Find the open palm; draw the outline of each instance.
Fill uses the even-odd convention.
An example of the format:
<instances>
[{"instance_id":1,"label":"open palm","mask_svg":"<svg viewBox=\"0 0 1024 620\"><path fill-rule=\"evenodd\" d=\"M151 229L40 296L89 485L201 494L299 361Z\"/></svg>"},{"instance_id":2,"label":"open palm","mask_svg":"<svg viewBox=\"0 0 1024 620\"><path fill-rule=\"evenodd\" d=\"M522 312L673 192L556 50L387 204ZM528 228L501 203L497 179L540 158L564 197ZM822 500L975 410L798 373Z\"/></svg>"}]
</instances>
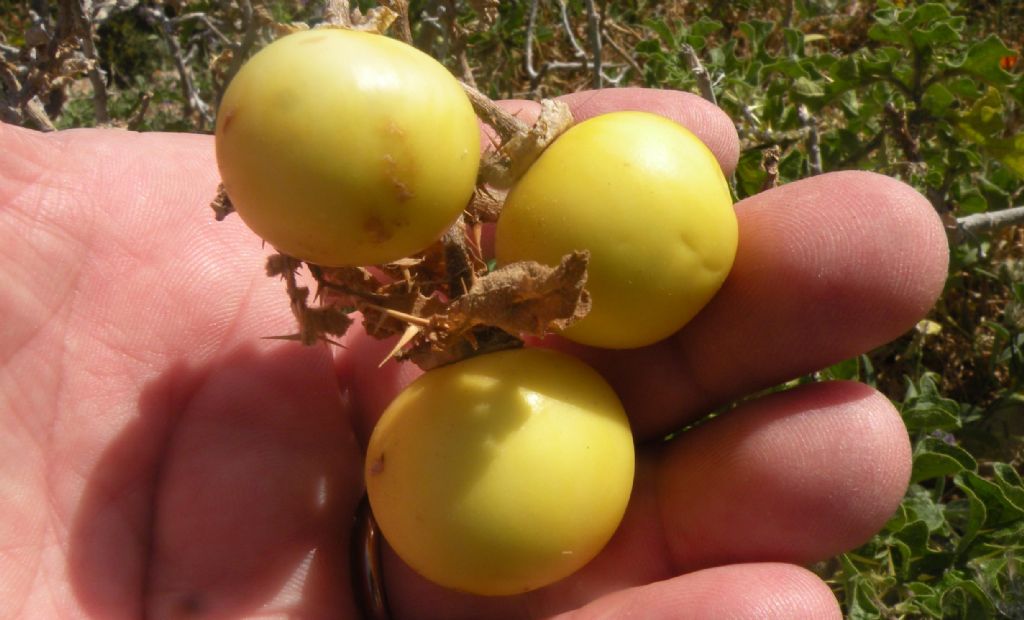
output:
<instances>
[{"instance_id":1,"label":"open palm","mask_svg":"<svg viewBox=\"0 0 1024 620\"><path fill-rule=\"evenodd\" d=\"M352 517L361 494L362 448L383 407L417 372L394 363L376 368L387 347L354 331L338 351L261 338L294 331L281 283L264 277L262 244L236 217L217 224L207 206L218 180L209 137L82 130L43 135L0 124L0 493L0 617L203 618L275 617L355 618L347 560ZM425 582L390 555L385 556L386 585L395 617L480 618L541 617L564 613L585 617L824 617L839 615L827 585L799 567L860 544L884 523L902 496L909 474L909 442L899 417L882 395L855 383L822 383L751 400L666 444L657 439L700 415L761 388L883 344L913 325L933 303L945 278L946 244L938 220L926 201L905 185L867 172L823 175L779 188L739 203L740 247L733 273L711 305L678 335L657 345L629 352L601 352L553 342L592 363L615 385L632 419L640 446L634 494L624 524L601 556L577 574L548 588L513 598L479 598L446 591ZM578 118L625 107L662 113L690 127L712 147L728 173L735 165L738 147L730 121L701 100L678 92L623 90L569 96Z\"/></svg>"}]
</instances>

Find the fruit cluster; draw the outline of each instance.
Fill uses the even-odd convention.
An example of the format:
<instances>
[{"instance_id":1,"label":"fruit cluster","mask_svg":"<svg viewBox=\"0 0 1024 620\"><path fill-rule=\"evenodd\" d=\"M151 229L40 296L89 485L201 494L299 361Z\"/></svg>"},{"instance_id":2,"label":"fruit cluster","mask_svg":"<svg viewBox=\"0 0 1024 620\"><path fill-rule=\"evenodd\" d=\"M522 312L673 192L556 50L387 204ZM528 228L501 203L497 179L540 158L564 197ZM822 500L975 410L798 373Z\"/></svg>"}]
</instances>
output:
<instances>
[{"instance_id":1,"label":"fruit cluster","mask_svg":"<svg viewBox=\"0 0 1024 620\"><path fill-rule=\"evenodd\" d=\"M631 493L635 453L628 420L614 392L594 370L564 354L523 345L523 336L554 332L585 345L609 348L639 348L673 335L709 301L729 272L736 249L737 226L726 181L712 154L692 133L665 118L642 112L613 112L575 124L514 169L521 172L505 193L480 180L492 178L481 166L481 126L463 87L436 61L412 47L381 35L345 29L322 28L286 35L256 54L233 79L221 103L216 130L217 159L227 199L245 223L281 254L271 260L271 273L285 276L305 342L345 332L357 310L371 336L398 338L394 353L430 369L395 398L375 428L367 450L365 476L370 503L385 539L408 565L438 584L479 594L506 595L541 587L573 573L596 555L619 526ZM303 263L318 283L320 306L311 309L293 273ZM483 250L482 229L494 224L494 256Z\"/></svg>"}]
</instances>

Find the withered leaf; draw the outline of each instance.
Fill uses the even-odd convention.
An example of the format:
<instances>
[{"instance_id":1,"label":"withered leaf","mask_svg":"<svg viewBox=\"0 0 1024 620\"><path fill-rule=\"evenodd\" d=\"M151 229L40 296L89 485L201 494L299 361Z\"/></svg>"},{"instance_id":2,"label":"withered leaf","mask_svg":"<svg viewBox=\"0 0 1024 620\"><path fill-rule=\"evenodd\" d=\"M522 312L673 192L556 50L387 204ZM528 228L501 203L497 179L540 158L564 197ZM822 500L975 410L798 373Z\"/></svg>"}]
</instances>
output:
<instances>
[{"instance_id":1,"label":"withered leaf","mask_svg":"<svg viewBox=\"0 0 1024 620\"><path fill-rule=\"evenodd\" d=\"M478 325L487 325L499 328L512 334L527 334L540 336L553 331L559 331L586 315L591 305L589 293L585 289L589 251L578 251L564 256L557 267L551 267L532 261L517 262L499 268L477 279L468 292L454 301L447 310L444 320L449 332L460 333Z\"/></svg>"},{"instance_id":2,"label":"withered leaf","mask_svg":"<svg viewBox=\"0 0 1024 620\"><path fill-rule=\"evenodd\" d=\"M381 290L385 285L368 269L361 267L350 267L324 268L310 264L310 270L318 284L317 296L322 304L335 306L352 307L356 305L358 301L368 300L374 302L382 301L382 294Z\"/></svg>"},{"instance_id":3,"label":"withered leaf","mask_svg":"<svg viewBox=\"0 0 1024 620\"><path fill-rule=\"evenodd\" d=\"M235 211L234 207L229 197L223 184L219 184L216 195L211 202L210 207L214 212L216 221L223 221L227 216Z\"/></svg>"},{"instance_id":4,"label":"withered leaf","mask_svg":"<svg viewBox=\"0 0 1024 620\"><path fill-rule=\"evenodd\" d=\"M423 337L424 331L418 332L413 345L409 348L395 356L397 359L410 361L425 371L459 361L474 356L523 346L522 340L498 328L480 325L456 337L449 336L445 339L433 340L429 337ZM441 335L438 331L434 333L435 338Z\"/></svg>"},{"instance_id":5,"label":"withered leaf","mask_svg":"<svg viewBox=\"0 0 1024 620\"><path fill-rule=\"evenodd\" d=\"M353 322L345 309L339 306L325 306L310 308L308 302L310 290L306 287L297 284L297 274L301 261L279 253L268 257L265 270L269 276L281 276L285 281L291 308L299 327L297 339L307 346L326 339L326 335L342 336Z\"/></svg>"},{"instance_id":6,"label":"withered leaf","mask_svg":"<svg viewBox=\"0 0 1024 620\"><path fill-rule=\"evenodd\" d=\"M370 268L358 267L329 268L305 263L318 285L318 307L309 307L310 290L296 281L303 262L288 256L277 254L267 258L267 275L282 277L286 282L291 308L299 324L299 333L293 338L307 344L330 340L327 336L342 336L353 323L351 312L360 311L367 334L379 339L401 336L388 357L411 360L425 370L457 361L473 355L522 346L521 335L542 335L564 329L590 312L591 301L585 288L589 253L581 250L564 256L555 268L531 261L508 264L488 273L477 245L467 238L467 224L460 219L438 242L417 256Z\"/></svg>"},{"instance_id":7,"label":"withered leaf","mask_svg":"<svg viewBox=\"0 0 1024 620\"><path fill-rule=\"evenodd\" d=\"M326 340L325 335L331 335L339 337L344 335L353 322L344 308L325 306L313 308L305 306L300 309L300 314L297 314L300 331L299 336L300 341L308 345L322 340Z\"/></svg>"}]
</instances>

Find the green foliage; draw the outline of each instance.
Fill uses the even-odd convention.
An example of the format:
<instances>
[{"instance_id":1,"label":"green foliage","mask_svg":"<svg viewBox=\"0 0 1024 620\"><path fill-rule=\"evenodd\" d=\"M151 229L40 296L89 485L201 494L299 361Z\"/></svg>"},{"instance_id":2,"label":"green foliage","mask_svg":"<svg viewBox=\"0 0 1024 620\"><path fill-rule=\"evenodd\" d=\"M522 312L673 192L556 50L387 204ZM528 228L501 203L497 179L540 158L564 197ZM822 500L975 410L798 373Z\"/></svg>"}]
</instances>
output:
<instances>
[{"instance_id":1,"label":"green foliage","mask_svg":"<svg viewBox=\"0 0 1024 620\"><path fill-rule=\"evenodd\" d=\"M796 180L812 173L811 131L816 132L823 171L858 167L900 178L920 189L947 218L1020 205L1024 175L1024 134L1021 130L1024 89L1014 51L995 33L1002 23L968 18L965 5L954 2L880 2L872 14L813 13L797 2L799 18L788 28L775 12L749 13L731 25L707 12L682 21L652 19L648 24L652 36L638 46L646 85L699 91L697 77L679 51L684 44L693 46L710 75L718 103L736 119L743 143L735 184L741 198L761 191L769 174L762 163L768 147L780 147L779 182ZM820 573L831 580L849 618L983 618L1024 616L1024 577L1020 576L1020 555L1024 541L1024 490L1019 473L1023 449L1024 312L1020 311L1024 276L1024 237L1007 231L992 237L966 239L952 247L951 278L933 318L899 341L870 354L843 362L803 380L857 379L882 388L899 407L913 440L912 484L898 513L871 542L822 566ZM844 50L851 35L859 44Z\"/></svg>"},{"instance_id":2,"label":"green foliage","mask_svg":"<svg viewBox=\"0 0 1024 620\"><path fill-rule=\"evenodd\" d=\"M695 47L713 76L719 102L736 120L748 146L764 148L778 143L786 148L780 181L804 177L811 171L800 137L810 129L797 112L797 105L807 106L819 134L823 170L859 167L899 177L923 189L941 211L966 202L977 210L1008 207L1024 173L1024 140L1019 136L1021 80L1001 67L1001 60L1015 55L997 36L967 30L966 19L939 2L900 7L883 1L870 19L863 46L845 54L834 48L845 29L856 27L856 18L837 16L828 27L808 32L760 18L739 22L732 33L723 33L724 24L704 16L691 23L650 22L650 29L658 35L638 48L645 61L645 80L649 85L694 89L695 77L676 52L684 42ZM736 182L742 196L759 191L766 177L755 147L745 152Z\"/></svg>"}]
</instances>

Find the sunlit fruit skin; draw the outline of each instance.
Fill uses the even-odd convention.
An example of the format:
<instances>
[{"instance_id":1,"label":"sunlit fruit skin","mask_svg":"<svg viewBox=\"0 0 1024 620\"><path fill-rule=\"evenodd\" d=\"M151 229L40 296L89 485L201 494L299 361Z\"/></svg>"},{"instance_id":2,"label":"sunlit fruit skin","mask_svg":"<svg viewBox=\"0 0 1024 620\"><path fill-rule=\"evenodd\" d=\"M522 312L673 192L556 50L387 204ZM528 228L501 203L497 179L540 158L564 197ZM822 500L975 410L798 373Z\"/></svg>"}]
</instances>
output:
<instances>
[{"instance_id":1,"label":"sunlit fruit skin","mask_svg":"<svg viewBox=\"0 0 1024 620\"><path fill-rule=\"evenodd\" d=\"M584 565L600 551L620 524L630 495L634 470L634 447L629 425L617 396L596 372L575 358L549 350L520 349L482 355L424 373L394 400L376 426L369 443L365 473L369 501L386 541L409 566L431 581L450 588L482 595L508 595L532 590L564 578Z\"/></svg>"},{"instance_id":2,"label":"sunlit fruit skin","mask_svg":"<svg viewBox=\"0 0 1024 620\"><path fill-rule=\"evenodd\" d=\"M231 81L220 106L216 128L217 161L227 193L246 225L280 252L324 266L369 265L397 260L421 250L440 237L468 203L473 191L479 162L480 139L477 119L460 85L440 63L412 47L381 35L337 29L318 29L284 36L254 55Z\"/></svg>"},{"instance_id":3,"label":"sunlit fruit skin","mask_svg":"<svg viewBox=\"0 0 1024 620\"><path fill-rule=\"evenodd\" d=\"M587 249L591 254L587 285L594 301L590 314L564 331L564 336L579 343L606 348L634 348L660 341L680 329L712 298L729 273L736 253L738 229L728 184L713 154L693 133L666 118L645 112L614 112L582 121L555 140L510 191L496 228L496 254L500 264L529 259L554 266L568 252Z\"/></svg>"}]
</instances>

